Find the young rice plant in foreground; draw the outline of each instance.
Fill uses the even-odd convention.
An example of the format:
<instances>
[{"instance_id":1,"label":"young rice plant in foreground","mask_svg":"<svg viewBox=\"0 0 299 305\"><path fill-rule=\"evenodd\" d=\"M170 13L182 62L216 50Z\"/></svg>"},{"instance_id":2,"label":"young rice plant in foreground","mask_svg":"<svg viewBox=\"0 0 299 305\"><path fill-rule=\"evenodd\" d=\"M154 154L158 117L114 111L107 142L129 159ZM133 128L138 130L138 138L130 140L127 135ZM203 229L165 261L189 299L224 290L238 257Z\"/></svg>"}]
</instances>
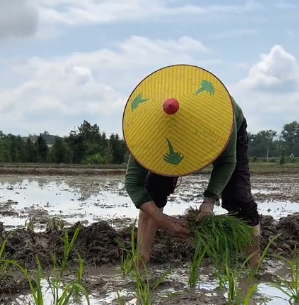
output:
<instances>
[{"instance_id":1,"label":"young rice plant in foreground","mask_svg":"<svg viewBox=\"0 0 299 305\"><path fill-rule=\"evenodd\" d=\"M170 271L166 270L151 286L150 279L150 275L149 271L144 263L141 258L138 250L138 246L135 242L135 237L136 219L132 226L131 231L130 250L126 249L125 245L120 241L116 240L122 251L122 262L121 269L124 275L129 275L133 280L135 284L135 293L140 305L152 305L151 292L157 288L165 279L169 275ZM125 303L123 299L118 293L118 303L121 305Z\"/></svg>"},{"instance_id":2,"label":"young rice plant in foreground","mask_svg":"<svg viewBox=\"0 0 299 305\"><path fill-rule=\"evenodd\" d=\"M138 260L139 259L138 250L135 244L135 237L136 219L133 224L131 229L130 244L130 250L126 249L126 247L123 242L120 241L116 239L115 241L116 241L120 248L122 253L122 259L121 268L123 275L129 275L133 270L137 268Z\"/></svg>"},{"instance_id":3,"label":"young rice plant in foreground","mask_svg":"<svg viewBox=\"0 0 299 305\"><path fill-rule=\"evenodd\" d=\"M198 237L197 240L194 254L189 266L189 272L188 283L191 288L194 288L196 285L198 281L200 276L199 271L201 264L206 253L206 249L204 248L202 248L202 243L200 239L200 237Z\"/></svg>"},{"instance_id":4,"label":"young rice plant in foreground","mask_svg":"<svg viewBox=\"0 0 299 305\"><path fill-rule=\"evenodd\" d=\"M272 286L279 290L289 298L289 300L290 304L297 305L299 304L299 259L298 254L296 254L293 260L289 260L281 256L277 255L272 256L286 263L288 266L290 270L290 280L287 280L277 276L278 280L277 283L271 283Z\"/></svg>"},{"instance_id":5,"label":"young rice plant in foreground","mask_svg":"<svg viewBox=\"0 0 299 305\"><path fill-rule=\"evenodd\" d=\"M60 276L62 276L68 264L68 261L71 253L74 247L74 245L78 237L81 228L79 224L76 228L72 238L70 242L69 240L68 233L65 229L64 235L62 239L63 245L64 245L63 250L63 257L60 269Z\"/></svg>"},{"instance_id":6,"label":"young rice plant in foreground","mask_svg":"<svg viewBox=\"0 0 299 305\"><path fill-rule=\"evenodd\" d=\"M28 303L31 305L44 305L45 301L43 293L42 281L44 276L41 266L38 259L36 259L37 265L36 275L34 281L29 274L26 269L16 262L11 260L5 260L5 262L15 267L20 270L27 280L29 285L30 290L33 301L33 303ZM52 305L69 305L71 300L76 293L80 292L85 298L88 304L90 304L88 293L82 285L79 282L75 281L74 282L67 284L62 290L61 294L52 301Z\"/></svg>"},{"instance_id":7,"label":"young rice plant in foreground","mask_svg":"<svg viewBox=\"0 0 299 305\"><path fill-rule=\"evenodd\" d=\"M243 272L249 260L254 254L251 254L243 263L240 267L234 268L230 268L228 264L225 265L225 273L221 282L226 282L228 303L234 305L248 305L254 293L257 289L257 284L252 285L253 278L256 274L260 266L264 260L266 256L268 250L270 246L280 235L279 234L271 238L267 246L264 250L259 260L257 268L250 272L249 281L249 288L244 298L238 286L238 281L241 277Z\"/></svg>"},{"instance_id":8,"label":"young rice plant in foreground","mask_svg":"<svg viewBox=\"0 0 299 305\"><path fill-rule=\"evenodd\" d=\"M52 271L52 277L47 280L49 288L52 293L52 305L69 305L73 299L80 295L84 296L88 304L90 304L88 293L82 285L83 267L83 262L78 253L79 266L76 279L64 286L62 282L62 274L66 267L69 256L73 248L76 239L79 233L80 228L78 226L70 243L69 242L66 232L63 239L64 245L64 254L61 268L59 273L56 272L56 259L54 259L54 265ZM45 296L43 290L43 281L46 277L43 272L41 265L37 257L36 259L36 270L34 280L27 270L14 260L10 260L2 259L1 262L18 269L25 277L28 282L33 301L28 304L31 305L45 305ZM2 243L0 251L1 256L4 251L5 243Z\"/></svg>"}]
</instances>

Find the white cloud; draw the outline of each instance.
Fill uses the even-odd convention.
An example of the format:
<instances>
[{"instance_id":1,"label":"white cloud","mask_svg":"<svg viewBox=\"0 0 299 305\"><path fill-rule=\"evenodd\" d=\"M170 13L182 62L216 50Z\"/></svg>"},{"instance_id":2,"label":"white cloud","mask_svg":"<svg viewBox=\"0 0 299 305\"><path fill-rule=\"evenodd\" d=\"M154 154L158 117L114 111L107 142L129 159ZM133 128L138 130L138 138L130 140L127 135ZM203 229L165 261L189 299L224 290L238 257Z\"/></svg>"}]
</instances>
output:
<instances>
[{"instance_id":1,"label":"white cloud","mask_svg":"<svg viewBox=\"0 0 299 305\"><path fill-rule=\"evenodd\" d=\"M33 0L39 9L42 22L48 24L63 24L67 25L90 24L100 24L120 22L128 20L135 21L139 21L150 20L151 22L159 20L161 23L161 18L167 16L180 16L185 15L208 16L220 14L239 14L262 9L264 7L258 2L254 1L250 1L242 5L214 5L203 7L196 5L187 5L181 1L151 0L112 0L108 1L90 0Z\"/></svg>"},{"instance_id":2,"label":"white cloud","mask_svg":"<svg viewBox=\"0 0 299 305\"><path fill-rule=\"evenodd\" d=\"M152 40L142 37L134 36L118 45L116 50L102 49L92 53L75 53L69 56L45 60L35 57L27 59L12 60L8 62L10 69L6 74L8 78L16 79L21 78L26 80L22 85L0 91L0 116L1 124L8 130L20 130L21 125L23 134L47 130L53 133L67 133L75 124L79 124L84 119L90 119L102 126L108 131L121 131L121 116L126 99L137 83L149 73L167 64L180 63L194 63L194 55L207 53L208 49L199 42L189 37L182 37L177 40Z\"/></svg>"},{"instance_id":3,"label":"white cloud","mask_svg":"<svg viewBox=\"0 0 299 305\"><path fill-rule=\"evenodd\" d=\"M0 38L15 37L32 36L36 34L38 38L45 39L55 37L64 29L56 27L61 25L72 26L98 24L120 23L126 21L151 22L169 22L169 16L176 17L189 16L198 17L195 22L204 21L216 21L232 15L247 13L253 11L261 10L264 7L259 2L253 1L249 1L241 5L213 5L207 6L189 5L182 1L154 0L110 0L108 1L100 0L0 0Z\"/></svg>"},{"instance_id":4,"label":"white cloud","mask_svg":"<svg viewBox=\"0 0 299 305\"><path fill-rule=\"evenodd\" d=\"M278 91L285 90L289 91L298 88L299 72L298 65L295 57L285 51L282 46L276 45L271 49L269 54L261 54L261 60L250 69L248 77L240 82L240 83L251 89L260 90L265 90Z\"/></svg>"},{"instance_id":5,"label":"white cloud","mask_svg":"<svg viewBox=\"0 0 299 305\"><path fill-rule=\"evenodd\" d=\"M16 37L20 37L33 36L36 32L38 24L38 11L33 6L29 4L27 0L0 0L0 39L7 38Z\"/></svg>"},{"instance_id":6,"label":"white cloud","mask_svg":"<svg viewBox=\"0 0 299 305\"><path fill-rule=\"evenodd\" d=\"M262 54L259 61L249 69L248 76L240 81L236 84L229 87L231 92L236 98L242 107L249 122L249 129L255 131L263 129L274 129L281 128L284 124L294 120L298 120L299 106L299 74L298 63L295 57L287 52L279 45L275 45L268 54Z\"/></svg>"},{"instance_id":7,"label":"white cloud","mask_svg":"<svg viewBox=\"0 0 299 305\"><path fill-rule=\"evenodd\" d=\"M133 89L142 78L157 69L167 65L180 63L195 64L214 71L215 65L223 64L218 58L211 58L214 53L200 42L187 36L167 40L153 39L137 36L133 36L124 41L90 53L74 53L67 56L44 59L36 57L26 58L18 58L0 62L0 69L5 77L5 82L10 87L2 87L0 93L0 118L3 131L26 134L47 130L51 133L65 134L86 119L92 123L98 123L100 127L108 132L116 131L121 133L121 120L123 108L127 98ZM275 45L267 54L262 54L257 62L249 67L242 63L242 68L248 71L247 76L235 84L231 84L228 88L241 106L248 120L249 130L256 131L263 129L279 129L285 123L298 119L299 107L299 75L298 64L295 57L290 54L279 45Z\"/></svg>"}]
</instances>

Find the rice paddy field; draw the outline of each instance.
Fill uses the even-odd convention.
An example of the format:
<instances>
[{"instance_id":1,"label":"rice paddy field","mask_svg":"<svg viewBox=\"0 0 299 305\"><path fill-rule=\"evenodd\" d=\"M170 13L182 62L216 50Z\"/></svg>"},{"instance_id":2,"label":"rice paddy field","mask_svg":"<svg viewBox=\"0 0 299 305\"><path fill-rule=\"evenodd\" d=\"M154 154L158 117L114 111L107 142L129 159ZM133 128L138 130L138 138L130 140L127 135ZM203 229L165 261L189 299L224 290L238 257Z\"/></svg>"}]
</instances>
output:
<instances>
[{"instance_id":1,"label":"rice paddy field","mask_svg":"<svg viewBox=\"0 0 299 305\"><path fill-rule=\"evenodd\" d=\"M220 267L211 258L203 256L204 250L191 239L186 240L174 239L161 231L157 233L152 253L151 262L147 269L139 272L134 266L135 251L134 246L136 233L134 223L139 213L129 199L124 188L124 174L116 172L108 174L84 175L84 171L77 175L38 173L2 173L0 183L0 304L50 305L89 304L139 304L143 305L158 304L175 304L198 305L209 304L222 305L226 304L251 305L263 304L276 305L299 304L299 260L296 255L296 247L299 240L299 177L297 170L292 169L276 173L271 172L252 174L252 190L262 217L262 231L261 244L263 253L260 266L255 270L249 270L246 265L242 266L243 260L232 257L233 264ZM183 218L197 211L187 209L198 209L201 202L197 195L202 193L208 182L209 174L201 174L184 178L174 194L170 198L164 213L171 215L177 215ZM215 206L215 214L219 215L227 213L221 208Z\"/></svg>"}]
</instances>

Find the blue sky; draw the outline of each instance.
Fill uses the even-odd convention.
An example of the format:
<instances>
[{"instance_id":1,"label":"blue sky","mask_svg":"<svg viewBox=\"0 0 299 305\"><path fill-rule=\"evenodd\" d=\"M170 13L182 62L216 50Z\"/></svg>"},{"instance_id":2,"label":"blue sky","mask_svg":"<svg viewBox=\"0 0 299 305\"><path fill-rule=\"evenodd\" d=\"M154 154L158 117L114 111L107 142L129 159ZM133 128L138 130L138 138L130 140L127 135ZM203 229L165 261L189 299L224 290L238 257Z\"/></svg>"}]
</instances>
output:
<instances>
[{"instance_id":1,"label":"blue sky","mask_svg":"<svg viewBox=\"0 0 299 305\"><path fill-rule=\"evenodd\" d=\"M299 20L299 1L238 1L134 0L13 0L0 1L0 110L1 130L24 135L46 131L56 134L65 134L85 120L98 124L103 131L121 133L121 123L122 113L127 97L141 79L154 70L170 64L185 63L200 65L214 73L223 81L242 108L248 121L248 129L254 132L264 129L280 130L284 124L298 119L299 107L299 72L298 68L299 48L298 38Z\"/></svg>"}]
</instances>

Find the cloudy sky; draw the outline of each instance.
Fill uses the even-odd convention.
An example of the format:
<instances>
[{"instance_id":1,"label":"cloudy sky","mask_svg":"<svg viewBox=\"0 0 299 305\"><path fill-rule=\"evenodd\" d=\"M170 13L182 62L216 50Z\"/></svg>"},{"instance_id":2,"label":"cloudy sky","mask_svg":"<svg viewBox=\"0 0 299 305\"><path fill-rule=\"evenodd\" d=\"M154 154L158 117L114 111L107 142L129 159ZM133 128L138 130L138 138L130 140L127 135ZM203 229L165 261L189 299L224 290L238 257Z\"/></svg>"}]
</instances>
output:
<instances>
[{"instance_id":1,"label":"cloudy sky","mask_svg":"<svg viewBox=\"0 0 299 305\"><path fill-rule=\"evenodd\" d=\"M280 130L285 123L299 119L299 71L298 67L299 53L299 2L294 0L281 1L277 0L250 1L238 0L76 0L0 0L0 131L24 135L48 131L52 134L64 135L85 120L99 125L102 131L121 133L122 112L128 96L140 80L154 70L170 64L184 63L199 65L213 72L223 81L242 108L247 118L250 131L255 132L264 129Z\"/></svg>"}]
</instances>

